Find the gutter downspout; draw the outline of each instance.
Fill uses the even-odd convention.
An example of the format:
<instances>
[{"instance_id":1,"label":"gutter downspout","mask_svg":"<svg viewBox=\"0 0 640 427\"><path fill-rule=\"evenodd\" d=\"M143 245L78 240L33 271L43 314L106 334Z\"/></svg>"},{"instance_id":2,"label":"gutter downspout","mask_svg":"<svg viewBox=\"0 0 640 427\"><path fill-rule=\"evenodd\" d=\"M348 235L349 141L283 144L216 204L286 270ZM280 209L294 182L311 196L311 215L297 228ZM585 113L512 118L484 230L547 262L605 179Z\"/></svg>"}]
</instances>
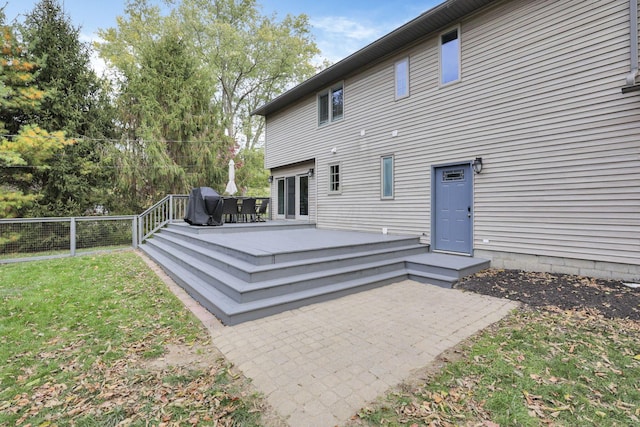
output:
<instances>
[{"instance_id":1,"label":"gutter downspout","mask_svg":"<svg viewBox=\"0 0 640 427\"><path fill-rule=\"evenodd\" d=\"M629 86L635 85L639 70L638 49L639 49L638 38L638 4L637 0L630 0L629 6L630 24L630 58L631 72L626 76L626 81Z\"/></svg>"}]
</instances>

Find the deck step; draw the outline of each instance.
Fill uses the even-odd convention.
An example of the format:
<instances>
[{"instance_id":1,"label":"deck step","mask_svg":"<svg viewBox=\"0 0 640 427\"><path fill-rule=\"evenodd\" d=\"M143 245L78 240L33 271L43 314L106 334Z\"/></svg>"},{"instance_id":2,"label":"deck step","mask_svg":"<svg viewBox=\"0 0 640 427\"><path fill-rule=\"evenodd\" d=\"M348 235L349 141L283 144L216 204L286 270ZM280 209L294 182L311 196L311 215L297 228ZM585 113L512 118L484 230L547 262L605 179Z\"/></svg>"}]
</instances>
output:
<instances>
[{"instance_id":1,"label":"deck step","mask_svg":"<svg viewBox=\"0 0 640 427\"><path fill-rule=\"evenodd\" d=\"M298 262L315 259L320 257L349 255L355 252L369 251L377 249L386 249L390 251L401 248L407 245L418 245L420 240L416 237L406 236L389 236L387 240L351 242L345 243L326 241L320 246L306 248L302 247L296 247L292 239L296 239L298 235L290 236L283 231L282 235L288 238L288 242L293 248L289 250L281 249L275 252L262 250L260 238L277 238L277 234L269 230L258 236L257 233L220 234L213 240L210 235L197 235L173 227L162 230L159 235L170 235L202 247L213 252L226 254L256 265L262 265L277 264L289 262ZM366 233L352 233L357 236ZM426 252L427 246L422 245ZM238 245L239 241L245 243Z\"/></svg>"},{"instance_id":2,"label":"deck step","mask_svg":"<svg viewBox=\"0 0 640 427\"><path fill-rule=\"evenodd\" d=\"M238 302L247 302L317 287L322 287L328 284L359 278L369 277L380 273L403 270L405 264L404 257L388 253L386 258L364 263L362 262L344 266L335 265L319 270L304 271L294 275L288 274L286 270L273 279L256 282L249 282L200 259L183 252L172 252L172 247L162 242L152 240L149 244L183 267L191 270L198 276Z\"/></svg>"},{"instance_id":3,"label":"deck step","mask_svg":"<svg viewBox=\"0 0 640 427\"><path fill-rule=\"evenodd\" d=\"M490 261L468 257L429 253L428 247L419 244L415 238L409 237L352 234L338 235L333 231L319 233L315 230L303 234L269 233L252 235L272 244L262 246L242 235L223 234L215 236L190 232L184 227L173 227L162 230L139 247L194 298L226 324L231 325L407 279L451 288L461 277L487 267ZM289 247L294 238L313 240L313 244L303 241L297 245L301 252L299 258Z\"/></svg>"},{"instance_id":4,"label":"deck step","mask_svg":"<svg viewBox=\"0 0 640 427\"><path fill-rule=\"evenodd\" d=\"M250 283L259 282L284 277L288 277L300 274L324 271L335 268L387 260L391 258L405 258L409 256L427 253L424 245L415 243L395 248L391 254L387 248L357 251L350 253L338 255L320 256L315 258L283 262L277 264L257 265L247 262L242 259L204 247L166 233L161 233L148 241L151 245L157 245L163 243L171 247L176 251L190 255L199 260ZM166 251L170 251L167 247Z\"/></svg>"},{"instance_id":5,"label":"deck step","mask_svg":"<svg viewBox=\"0 0 640 427\"><path fill-rule=\"evenodd\" d=\"M143 250L152 259L170 276L196 300L226 325L232 325L264 317L311 304L330 300L335 298L397 282L406 278L406 273L399 271L393 271L379 274L365 278L354 279L317 288L302 290L281 295L244 303L240 303L231 298L196 275L189 269L182 266L154 248L147 246Z\"/></svg>"}]
</instances>

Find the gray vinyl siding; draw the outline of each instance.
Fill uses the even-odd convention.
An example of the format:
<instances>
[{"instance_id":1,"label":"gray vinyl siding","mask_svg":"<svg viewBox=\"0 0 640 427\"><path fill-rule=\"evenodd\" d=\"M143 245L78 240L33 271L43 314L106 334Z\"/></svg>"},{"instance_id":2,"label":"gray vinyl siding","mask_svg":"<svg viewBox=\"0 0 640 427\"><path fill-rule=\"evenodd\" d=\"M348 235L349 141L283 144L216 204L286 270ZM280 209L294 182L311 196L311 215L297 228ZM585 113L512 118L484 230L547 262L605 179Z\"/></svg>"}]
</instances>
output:
<instances>
[{"instance_id":1,"label":"gray vinyl siding","mask_svg":"<svg viewBox=\"0 0 640 427\"><path fill-rule=\"evenodd\" d=\"M629 70L628 1L573 0L539 1L514 0L499 3L459 23L461 43L461 82L439 86L438 33L371 68L344 79L345 101L344 121L322 127L318 126L315 95L267 118L267 167L281 166L316 157L318 227L379 231L383 227L396 234L431 234L431 169L434 165L467 162L480 155L484 161L483 173L474 177L474 248L478 250L554 256L640 265L640 93L620 94ZM410 97L394 101L394 61L410 55ZM380 156L393 154L395 163L394 200L380 200ZM328 193L328 165L335 161L341 163L342 193L334 196Z\"/></svg>"}]
</instances>

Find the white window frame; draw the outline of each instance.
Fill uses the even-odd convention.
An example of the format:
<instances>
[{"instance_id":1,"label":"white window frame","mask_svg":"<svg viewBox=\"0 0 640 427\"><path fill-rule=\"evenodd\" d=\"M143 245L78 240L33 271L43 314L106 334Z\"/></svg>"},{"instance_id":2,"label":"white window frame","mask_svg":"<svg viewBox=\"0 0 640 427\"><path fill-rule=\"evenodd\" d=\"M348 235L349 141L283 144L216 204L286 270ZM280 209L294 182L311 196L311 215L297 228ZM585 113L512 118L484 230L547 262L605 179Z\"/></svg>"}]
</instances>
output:
<instances>
[{"instance_id":1,"label":"white window frame","mask_svg":"<svg viewBox=\"0 0 640 427\"><path fill-rule=\"evenodd\" d=\"M395 99L398 100L406 98L410 96L410 61L408 56L395 62L394 67L395 94ZM399 91L401 78L405 78L406 86L405 93L399 95ZM405 63L405 70L401 73L399 70L399 66Z\"/></svg>"},{"instance_id":2,"label":"white window frame","mask_svg":"<svg viewBox=\"0 0 640 427\"><path fill-rule=\"evenodd\" d=\"M449 29L440 33L438 38L439 42L439 82L440 86L445 86L453 84L459 82L461 79L461 50L462 46L461 33L461 28L459 24L457 26L449 28ZM453 32L456 31L457 35L458 44L457 55L457 79L445 82L444 79L443 42L442 44L443 37Z\"/></svg>"},{"instance_id":3,"label":"white window frame","mask_svg":"<svg viewBox=\"0 0 640 427\"><path fill-rule=\"evenodd\" d=\"M340 82L318 93L316 98L317 100L317 110L318 126L323 126L327 125L331 123L340 121L344 119L345 111L345 100L344 95L345 91L344 86L344 82ZM342 114L334 118L332 101L333 97L333 93L338 90L342 90ZM327 104L328 112L326 121L321 121L320 111L321 105L321 99L323 96L327 96Z\"/></svg>"},{"instance_id":4,"label":"white window frame","mask_svg":"<svg viewBox=\"0 0 640 427\"><path fill-rule=\"evenodd\" d=\"M328 164L328 194L342 194L343 178L342 180L343 171L341 162L336 162ZM337 180L337 189L334 189L334 181L333 179L336 174L333 171L333 169L336 165L338 167Z\"/></svg>"},{"instance_id":5,"label":"white window frame","mask_svg":"<svg viewBox=\"0 0 640 427\"><path fill-rule=\"evenodd\" d=\"M393 200L395 197L395 156L391 154L392 155L384 155L380 157L380 196L381 200ZM385 181L385 159L391 159L391 195L385 195L384 189Z\"/></svg>"}]
</instances>

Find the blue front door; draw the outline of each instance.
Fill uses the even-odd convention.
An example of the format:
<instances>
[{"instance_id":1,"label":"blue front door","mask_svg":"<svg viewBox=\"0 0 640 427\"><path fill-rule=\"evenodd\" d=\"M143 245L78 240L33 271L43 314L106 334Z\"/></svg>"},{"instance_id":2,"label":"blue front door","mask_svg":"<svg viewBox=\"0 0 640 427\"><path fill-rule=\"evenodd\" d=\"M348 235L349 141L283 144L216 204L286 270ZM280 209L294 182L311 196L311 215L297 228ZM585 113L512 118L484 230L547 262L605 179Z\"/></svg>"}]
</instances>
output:
<instances>
[{"instance_id":1,"label":"blue front door","mask_svg":"<svg viewBox=\"0 0 640 427\"><path fill-rule=\"evenodd\" d=\"M434 250L471 254L472 248L472 172L469 164L463 164L454 166L438 167L434 169L434 180L435 202L434 211L435 215L434 222Z\"/></svg>"}]
</instances>

